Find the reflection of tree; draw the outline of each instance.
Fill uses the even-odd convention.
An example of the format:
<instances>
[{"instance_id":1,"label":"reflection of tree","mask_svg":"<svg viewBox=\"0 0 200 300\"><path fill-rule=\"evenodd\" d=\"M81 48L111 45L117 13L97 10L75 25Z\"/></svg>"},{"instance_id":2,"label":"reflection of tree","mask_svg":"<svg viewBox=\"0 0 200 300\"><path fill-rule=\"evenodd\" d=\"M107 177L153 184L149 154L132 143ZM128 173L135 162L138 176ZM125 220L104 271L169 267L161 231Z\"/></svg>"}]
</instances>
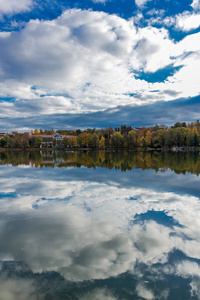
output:
<instances>
[{"instance_id":1,"label":"reflection of tree","mask_svg":"<svg viewBox=\"0 0 200 300\"><path fill-rule=\"evenodd\" d=\"M56 165L59 167L67 167L71 166L76 167L84 166L90 168L102 167L110 169L115 168L124 171L130 170L134 168L141 168L142 170L151 169L157 171L160 169L164 170L166 169L170 169L177 173L184 173L188 172L200 175L200 158L197 152L160 152L156 151L150 152L115 151L106 151L100 150L102 151L67 152L69 153L61 152L51 152L51 158L46 159L45 152L41 153L37 151L33 152L25 152L21 151L13 152L11 151L0 153L0 159L2 164L7 164L18 165L23 164L28 165L30 164L35 167L53 167Z\"/></svg>"}]
</instances>

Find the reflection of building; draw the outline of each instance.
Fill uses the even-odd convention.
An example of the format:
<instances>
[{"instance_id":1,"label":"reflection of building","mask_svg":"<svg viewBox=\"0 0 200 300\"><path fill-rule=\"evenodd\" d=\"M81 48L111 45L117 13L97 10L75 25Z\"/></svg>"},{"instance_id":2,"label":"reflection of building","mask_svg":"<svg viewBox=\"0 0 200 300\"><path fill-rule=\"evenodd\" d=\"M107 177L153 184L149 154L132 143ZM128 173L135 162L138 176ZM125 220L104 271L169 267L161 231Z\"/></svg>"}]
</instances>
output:
<instances>
[{"instance_id":1,"label":"reflection of building","mask_svg":"<svg viewBox=\"0 0 200 300\"><path fill-rule=\"evenodd\" d=\"M54 151L56 150L51 151L50 149L50 151L44 150L42 151L41 149L40 153L42 157L42 163L46 165L47 164L54 165L58 165L64 162L64 160L60 155L59 151Z\"/></svg>"},{"instance_id":2,"label":"reflection of building","mask_svg":"<svg viewBox=\"0 0 200 300\"><path fill-rule=\"evenodd\" d=\"M40 151L40 153L42 157L42 162L46 164L50 163L50 164L54 163L53 152L51 151Z\"/></svg>"}]
</instances>

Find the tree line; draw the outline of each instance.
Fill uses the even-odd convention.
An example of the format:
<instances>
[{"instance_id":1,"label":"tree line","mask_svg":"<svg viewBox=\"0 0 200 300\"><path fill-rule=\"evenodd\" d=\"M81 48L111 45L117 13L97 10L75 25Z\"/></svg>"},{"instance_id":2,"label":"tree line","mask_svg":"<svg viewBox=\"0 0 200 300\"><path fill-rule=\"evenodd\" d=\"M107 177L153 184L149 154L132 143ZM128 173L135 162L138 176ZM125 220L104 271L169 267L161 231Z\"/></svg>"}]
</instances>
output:
<instances>
[{"instance_id":1,"label":"tree line","mask_svg":"<svg viewBox=\"0 0 200 300\"><path fill-rule=\"evenodd\" d=\"M121 125L121 127L111 128L112 127L101 129L89 128L85 130L58 130L54 132L53 130L47 130L43 131L43 129L31 131L32 135L21 133L3 136L0 140L0 148L26 148L33 147L37 148L40 147L42 140L42 134L54 135L56 132L66 137L60 140L53 139L53 146L61 148L90 148L95 149L118 148L143 148L158 149L162 148L170 149L174 147L198 147L200 144L200 122L198 121L186 124L185 122L178 122L169 128L165 125L157 125L150 127L132 128L131 126Z\"/></svg>"}]
</instances>

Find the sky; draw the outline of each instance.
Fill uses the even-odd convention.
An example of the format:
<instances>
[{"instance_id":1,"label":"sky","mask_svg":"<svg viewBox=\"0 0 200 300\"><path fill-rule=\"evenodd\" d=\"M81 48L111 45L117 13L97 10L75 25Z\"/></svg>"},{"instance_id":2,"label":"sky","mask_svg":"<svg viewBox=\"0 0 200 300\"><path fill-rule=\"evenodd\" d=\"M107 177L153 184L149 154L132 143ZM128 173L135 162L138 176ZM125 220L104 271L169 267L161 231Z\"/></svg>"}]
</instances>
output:
<instances>
[{"instance_id":1,"label":"sky","mask_svg":"<svg viewBox=\"0 0 200 300\"><path fill-rule=\"evenodd\" d=\"M75 1L67 0L0 0L0 131L8 131L16 129L20 131L26 131L35 128L52 129L66 129L95 127L99 128L119 126L123 124L134 126L151 126L156 123L161 124L172 125L179 120L189 122L199 120L200 104L200 78L199 74L200 64L200 0L79 0Z\"/></svg>"}]
</instances>

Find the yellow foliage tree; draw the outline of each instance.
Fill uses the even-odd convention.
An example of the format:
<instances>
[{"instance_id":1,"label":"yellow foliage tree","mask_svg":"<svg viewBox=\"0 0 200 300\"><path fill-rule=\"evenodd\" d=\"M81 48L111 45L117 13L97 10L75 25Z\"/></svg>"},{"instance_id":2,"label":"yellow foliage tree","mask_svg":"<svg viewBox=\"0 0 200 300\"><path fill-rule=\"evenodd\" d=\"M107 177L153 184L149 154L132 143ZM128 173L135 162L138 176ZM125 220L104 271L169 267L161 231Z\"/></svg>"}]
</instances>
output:
<instances>
[{"instance_id":1,"label":"yellow foliage tree","mask_svg":"<svg viewBox=\"0 0 200 300\"><path fill-rule=\"evenodd\" d=\"M150 145L151 141L151 132L149 131L148 130L146 136L145 140L148 146Z\"/></svg>"},{"instance_id":2,"label":"yellow foliage tree","mask_svg":"<svg viewBox=\"0 0 200 300\"><path fill-rule=\"evenodd\" d=\"M105 139L102 135L100 142L99 143L99 147L100 149L104 149L105 147Z\"/></svg>"},{"instance_id":3,"label":"yellow foliage tree","mask_svg":"<svg viewBox=\"0 0 200 300\"><path fill-rule=\"evenodd\" d=\"M34 135L38 135L39 133L39 132L36 128L34 131Z\"/></svg>"}]
</instances>

